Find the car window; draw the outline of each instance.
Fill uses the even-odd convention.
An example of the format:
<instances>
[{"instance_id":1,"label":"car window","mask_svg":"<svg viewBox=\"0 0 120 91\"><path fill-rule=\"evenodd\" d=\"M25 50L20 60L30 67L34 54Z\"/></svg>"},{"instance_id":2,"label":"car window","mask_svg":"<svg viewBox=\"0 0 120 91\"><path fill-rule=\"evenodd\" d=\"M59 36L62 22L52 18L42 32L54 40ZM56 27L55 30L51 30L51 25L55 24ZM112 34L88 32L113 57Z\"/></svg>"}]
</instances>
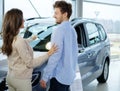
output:
<instances>
[{"instance_id":1,"label":"car window","mask_svg":"<svg viewBox=\"0 0 120 91\"><path fill-rule=\"evenodd\" d=\"M99 31L101 40L105 40L106 36L106 34L104 28L101 26L103 25L97 24L98 28L98 33Z\"/></svg>"},{"instance_id":2,"label":"car window","mask_svg":"<svg viewBox=\"0 0 120 91\"><path fill-rule=\"evenodd\" d=\"M99 35L97 26L93 23L86 23L86 28L88 33L89 43L91 45L92 45L99 42L100 40L100 36Z\"/></svg>"},{"instance_id":3,"label":"car window","mask_svg":"<svg viewBox=\"0 0 120 91\"><path fill-rule=\"evenodd\" d=\"M81 45L85 47L87 46L86 40L85 31L82 23L77 25L76 24L75 28L77 35L78 46L79 45Z\"/></svg>"}]
</instances>

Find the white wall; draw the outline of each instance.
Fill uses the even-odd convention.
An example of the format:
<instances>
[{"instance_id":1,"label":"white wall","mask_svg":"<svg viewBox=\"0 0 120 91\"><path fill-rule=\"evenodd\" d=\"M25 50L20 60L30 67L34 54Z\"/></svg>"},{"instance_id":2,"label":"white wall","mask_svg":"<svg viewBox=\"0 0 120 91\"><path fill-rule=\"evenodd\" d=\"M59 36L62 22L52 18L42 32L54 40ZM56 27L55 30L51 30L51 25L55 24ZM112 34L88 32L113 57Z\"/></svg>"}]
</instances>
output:
<instances>
[{"instance_id":1,"label":"white wall","mask_svg":"<svg viewBox=\"0 0 120 91\"><path fill-rule=\"evenodd\" d=\"M38 15L35 11L31 4L30 4L29 0L5 0L5 11L6 13L9 9L14 8L18 8L22 10L24 14L24 18L38 17ZM39 13L40 15L40 16L44 17L42 16L47 17L54 15L53 14L53 7L52 9L53 5L52 7L53 3L54 0L30 0L33 4Z\"/></svg>"}]
</instances>

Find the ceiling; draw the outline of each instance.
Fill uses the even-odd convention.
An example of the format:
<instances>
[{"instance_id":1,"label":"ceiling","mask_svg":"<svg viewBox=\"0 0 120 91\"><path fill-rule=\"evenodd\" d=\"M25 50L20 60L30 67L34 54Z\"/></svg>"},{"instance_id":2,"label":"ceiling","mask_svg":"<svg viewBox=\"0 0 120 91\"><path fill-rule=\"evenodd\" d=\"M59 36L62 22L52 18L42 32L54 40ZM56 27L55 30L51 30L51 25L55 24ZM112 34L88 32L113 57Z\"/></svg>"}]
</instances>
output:
<instances>
[{"instance_id":1,"label":"ceiling","mask_svg":"<svg viewBox=\"0 0 120 91\"><path fill-rule=\"evenodd\" d=\"M120 6L120 0L82 0L86 2L98 3L111 5L118 6Z\"/></svg>"}]
</instances>

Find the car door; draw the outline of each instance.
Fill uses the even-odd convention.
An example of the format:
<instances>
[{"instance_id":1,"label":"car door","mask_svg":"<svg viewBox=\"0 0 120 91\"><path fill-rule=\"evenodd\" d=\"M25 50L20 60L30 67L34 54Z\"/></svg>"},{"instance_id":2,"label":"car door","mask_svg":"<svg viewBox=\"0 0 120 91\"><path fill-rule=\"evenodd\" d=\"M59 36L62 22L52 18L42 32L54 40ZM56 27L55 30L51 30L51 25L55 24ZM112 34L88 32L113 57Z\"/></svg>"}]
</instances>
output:
<instances>
[{"instance_id":1,"label":"car door","mask_svg":"<svg viewBox=\"0 0 120 91\"><path fill-rule=\"evenodd\" d=\"M96 27L96 23L88 22L86 23L84 23L84 25L86 32L87 40L88 44L86 49L88 50L86 52L87 56L88 59L87 62L88 63L90 64L86 65L92 69L89 69L89 73L88 71L90 79L86 79L88 80L92 80L96 78L96 74L99 69L99 65L97 65L97 61L98 62L100 58L98 57L100 54L102 47L100 41L101 41L97 26Z\"/></svg>"},{"instance_id":2,"label":"car door","mask_svg":"<svg viewBox=\"0 0 120 91\"><path fill-rule=\"evenodd\" d=\"M88 46L87 37L89 36L86 35L87 33L85 30L83 23L79 23L81 24L77 24L75 27L75 29L77 33L78 39L77 37L78 43L78 63L82 78L83 81L87 76L88 76L90 71L92 68L90 58L89 56L91 55L87 52L91 49L90 48L86 46Z\"/></svg>"},{"instance_id":3,"label":"car door","mask_svg":"<svg viewBox=\"0 0 120 91\"><path fill-rule=\"evenodd\" d=\"M98 31L97 33L97 28L95 24L93 23L82 23L75 26L77 27L75 27L78 37L78 49L79 47L78 60L79 68L82 76L83 84L83 85L88 83L89 82L94 78L96 77L91 78L94 74L94 72L98 69L96 65L97 55L100 49L99 46L100 45L99 42L100 41Z\"/></svg>"}]
</instances>

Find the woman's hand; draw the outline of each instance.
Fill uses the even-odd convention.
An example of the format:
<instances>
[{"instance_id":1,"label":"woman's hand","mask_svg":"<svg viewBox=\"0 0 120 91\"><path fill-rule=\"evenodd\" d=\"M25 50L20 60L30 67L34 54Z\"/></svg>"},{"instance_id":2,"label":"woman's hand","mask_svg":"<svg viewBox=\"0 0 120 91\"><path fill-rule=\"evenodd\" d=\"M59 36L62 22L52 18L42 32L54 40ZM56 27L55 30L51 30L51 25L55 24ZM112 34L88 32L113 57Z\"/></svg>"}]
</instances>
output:
<instances>
[{"instance_id":1,"label":"woman's hand","mask_svg":"<svg viewBox=\"0 0 120 91\"><path fill-rule=\"evenodd\" d=\"M34 40L37 38L37 35L34 35L31 37L33 41Z\"/></svg>"},{"instance_id":2,"label":"woman's hand","mask_svg":"<svg viewBox=\"0 0 120 91\"><path fill-rule=\"evenodd\" d=\"M48 52L49 57L50 56L58 50L57 46L54 44L53 44L51 48Z\"/></svg>"}]
</instances>

